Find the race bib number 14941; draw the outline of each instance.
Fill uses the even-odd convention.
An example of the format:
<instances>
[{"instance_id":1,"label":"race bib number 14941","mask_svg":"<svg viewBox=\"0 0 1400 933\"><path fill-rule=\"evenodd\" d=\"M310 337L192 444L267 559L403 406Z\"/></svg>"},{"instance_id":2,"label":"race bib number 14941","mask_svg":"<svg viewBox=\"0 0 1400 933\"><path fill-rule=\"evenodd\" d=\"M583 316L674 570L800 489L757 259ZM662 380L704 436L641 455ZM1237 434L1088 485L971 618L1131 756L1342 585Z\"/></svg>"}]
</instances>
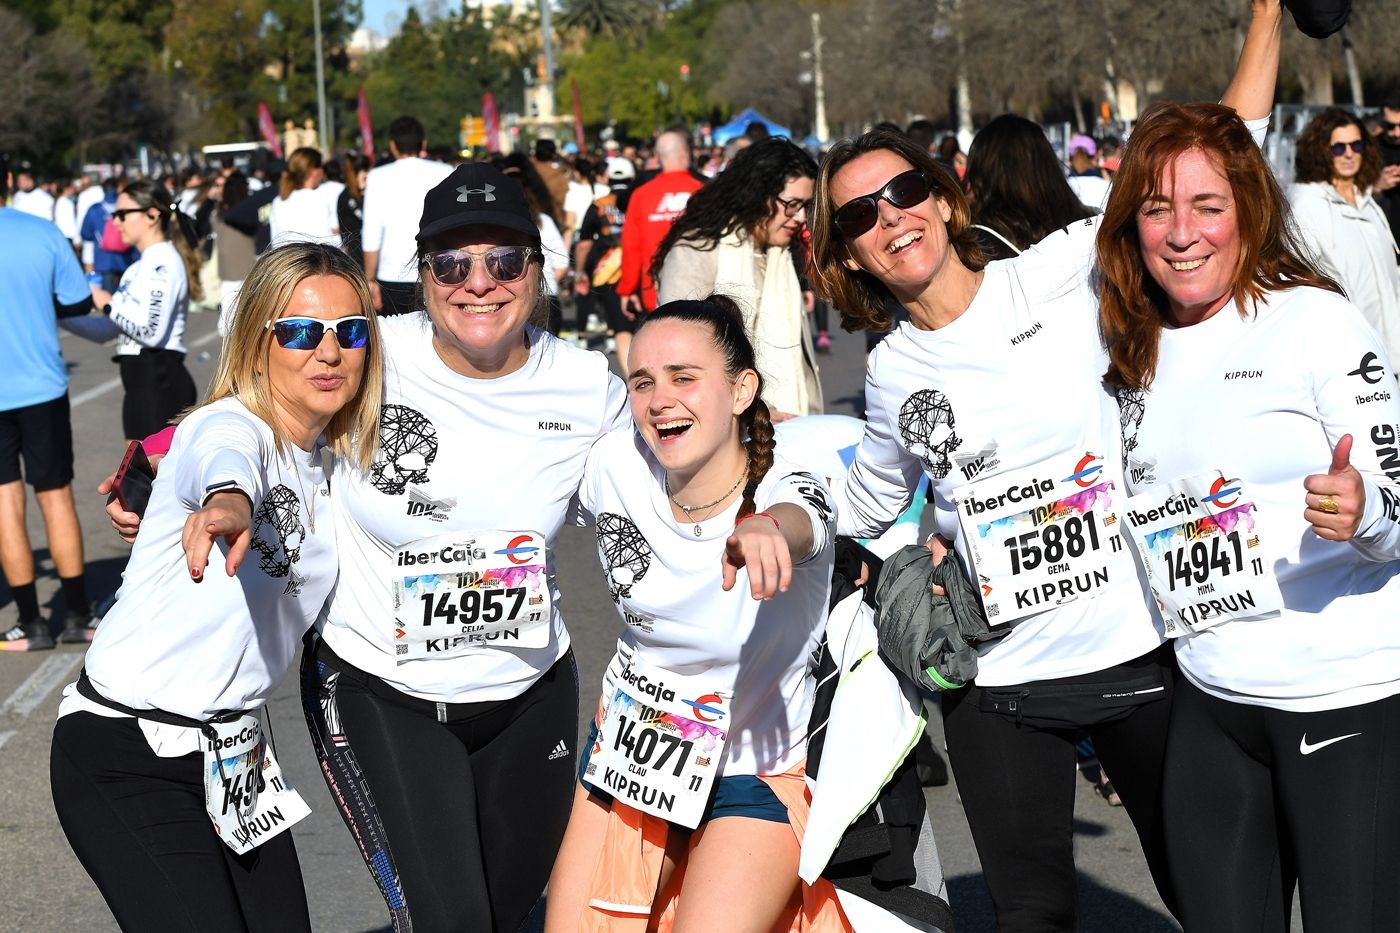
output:
<instances>
[{"instance_id":1,"label":"race bib number 14941","mask_svg":"<svg viewBox=\"0 0 1400 933\"><path fill-rule=\"evenodd\" d=\"M1270 559L1257 528L1257 511L1242 481L1227 479L1221 472L1160 484L1128 499L1126 515L1129 531L1143 561L1169 637L1180 637L1232 619L1258 616L1282 608L1282 600Z\"/></svg>"}]
</instances>

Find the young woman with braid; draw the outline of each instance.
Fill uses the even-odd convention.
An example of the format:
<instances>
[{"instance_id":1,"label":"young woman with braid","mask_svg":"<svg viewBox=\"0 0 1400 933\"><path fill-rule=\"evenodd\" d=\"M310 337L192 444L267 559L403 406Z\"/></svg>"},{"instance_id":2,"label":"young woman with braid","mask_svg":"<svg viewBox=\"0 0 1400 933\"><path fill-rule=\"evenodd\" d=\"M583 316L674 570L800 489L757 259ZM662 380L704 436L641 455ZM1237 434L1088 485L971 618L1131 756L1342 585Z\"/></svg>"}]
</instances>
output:
<instances>
[{"instance_id":1,"label":"young woman with braid","mask_svg":"<svg viewBox=\"0 0 1400 933\"><path fill-rule=\"evenodd\" d=\"M772 931L803 922L805 929L847 929L833 897L799 885L797 863L807 804L803 779L813 686L808 662L824 631L833 560L833 514L824 485L776 455L771 418L738 308L726 298L665 303L648 317L632 342L629 393L634 425L601 438L590 454L578 498L593 518L609 590L626 625L604 677L602 696L584 755L572 814L550 883L547 931L560 933L584 930Z\"/></svg>"}]
</instances>

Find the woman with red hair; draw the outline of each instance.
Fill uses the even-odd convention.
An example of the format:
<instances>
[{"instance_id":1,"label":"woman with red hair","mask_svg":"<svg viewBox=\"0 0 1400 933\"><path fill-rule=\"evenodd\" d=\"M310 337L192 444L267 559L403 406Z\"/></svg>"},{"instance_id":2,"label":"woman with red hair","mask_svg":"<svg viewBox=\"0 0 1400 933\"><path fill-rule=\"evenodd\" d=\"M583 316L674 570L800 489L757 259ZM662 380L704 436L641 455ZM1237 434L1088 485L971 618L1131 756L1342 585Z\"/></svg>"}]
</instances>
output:
<instances>
[{"instance_id":1,"label":"woman with red hair","mask_svg":"<svg viewBox=\"0 0 1400 933\"><path fill-rule=\"evenodd\" d=\"M1400 403L1384 342L1332 279L1315 269L1291 229L1287 201L1244 123L1226 106L1166 104L1147 112L1128 143L1097 239L1102 327L1110 355L1107 379L1119 395L1129 491L1126 524L1146 567L1184 678L1176 684L1162 795L1168 864L1182 926L1191 931L1288 930L1295 885L1308 930L1392 930L1400 928L1400 889L1389 876L1400 859L1400 433Z\"/></svg>"}]
</instances>

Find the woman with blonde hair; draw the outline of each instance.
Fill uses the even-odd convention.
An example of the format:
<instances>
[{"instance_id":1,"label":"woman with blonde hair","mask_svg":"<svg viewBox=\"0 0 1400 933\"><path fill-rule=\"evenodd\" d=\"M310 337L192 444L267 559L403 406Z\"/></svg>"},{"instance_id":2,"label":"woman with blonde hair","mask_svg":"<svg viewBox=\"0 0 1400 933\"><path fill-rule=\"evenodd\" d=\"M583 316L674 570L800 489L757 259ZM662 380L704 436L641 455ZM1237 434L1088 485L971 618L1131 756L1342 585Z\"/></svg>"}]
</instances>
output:
<instances>
[{"instance_id":1,"label":"woman with blonde hair","mask_svg":"<svg viewBox=\"0 0 1400 933\"><path fill-rule=\"evenodd\" d=\"M336 205L317 191L325 176L321 152L313 148L303 147L292 152L279 182L279 195L273 201L269 220L271 244L275 246L298 241L323 242L339 246L339 223L336 213Z\"/></svg>"},{"instance_id":2,"label":"woman with blonde hair","mask_svg":"<svg viewBox=\"0 0 1400 933\"><path fill-rule=\"evenodd\" d=\"M338 577L331 499L340 494L338 463L367 467L375 457L382 377L374 310L363 274L340 250L317 244L294 244L266 253L245 280L240 305L208 395L178 426L164 459L115 604L97 629L78 681L66 689L53 739L51 778L56 809L70 843L124 930L206 931L310 930L305 894L289 827L309 811L278 768L264 725L264 707L293 664L303 635L322 612Z\"/></svg>"}]
</instances>

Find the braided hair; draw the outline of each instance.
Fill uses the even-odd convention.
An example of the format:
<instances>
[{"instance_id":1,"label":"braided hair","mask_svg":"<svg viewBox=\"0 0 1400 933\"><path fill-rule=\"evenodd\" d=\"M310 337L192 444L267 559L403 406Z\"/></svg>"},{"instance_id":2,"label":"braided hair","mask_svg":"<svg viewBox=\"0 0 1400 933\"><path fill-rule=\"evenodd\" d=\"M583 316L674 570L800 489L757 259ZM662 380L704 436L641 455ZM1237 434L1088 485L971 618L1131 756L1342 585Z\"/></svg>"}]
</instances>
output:
<instances>
[{"instance_id":1,"label":"braided hair","mask_svg":"<svg viewBox=\"0 0 1400 933\"><path fill-rule=\"evenodd\" d=\"M745 370L751 370L758 376L758 386L752 401L740 416L740 425L747 457L747 478L738 517L742 518L756 511L755 496L758 486L774 463L775 433L768 406L762 399L763 379L757 368L755 350L745 331L740 307L728 296L713 294L701 300L674 301L662 305L646 317L646 324L667 318L702 325L710 330L715 345L724 357L726 374L732 382Z\"/></svg>"}]
</instances>

